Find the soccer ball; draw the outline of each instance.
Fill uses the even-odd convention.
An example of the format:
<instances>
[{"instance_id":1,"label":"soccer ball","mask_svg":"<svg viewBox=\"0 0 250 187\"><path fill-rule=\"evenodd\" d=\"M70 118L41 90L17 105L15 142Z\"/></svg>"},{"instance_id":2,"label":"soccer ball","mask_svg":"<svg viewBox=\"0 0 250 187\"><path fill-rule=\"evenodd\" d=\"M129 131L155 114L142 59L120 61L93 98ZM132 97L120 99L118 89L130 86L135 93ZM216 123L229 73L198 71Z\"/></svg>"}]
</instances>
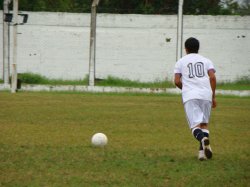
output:
<instances>
[{"instance_id":1,"label":"soccer ball","mask_svg":"<svg viewBox=\"0 0 250 187\"><path fill-rule=\"evenodd\" d=\"M102 133L97 133L93 135L91 141L92 145L98 147L105 147L103 146L107 145L108 141L108 139L106 135Z\"/></svg>"}]
</instances>

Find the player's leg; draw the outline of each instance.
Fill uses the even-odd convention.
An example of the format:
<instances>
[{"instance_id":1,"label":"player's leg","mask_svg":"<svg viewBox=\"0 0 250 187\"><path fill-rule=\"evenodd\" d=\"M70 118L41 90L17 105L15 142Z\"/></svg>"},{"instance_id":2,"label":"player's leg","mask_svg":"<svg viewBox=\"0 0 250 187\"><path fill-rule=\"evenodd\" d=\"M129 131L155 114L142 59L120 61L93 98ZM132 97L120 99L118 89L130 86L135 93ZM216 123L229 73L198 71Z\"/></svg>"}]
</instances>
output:
<instances>
[{"instance_id":1,"label":"player's leg","mask_svg":"<svg viewBox=\"0 0 250 187\"><path fill-rule=\"evenodd\" d=\"M202 100L191 100L183 104L185 105L184 106L186 114L186 115L189 125L193 135L200 143L199 156L199 160L202 156L202 149L207 159L213 158L212 157L212 151L210 146L208 125L211 109L211 103L210 101Z\"/></svg>"},{"instance_id":2,"label":"player's leg","mask_svg":"<svg viewBox=\"0 0 250 187\"><path fill-rule=\"evenodd\" d=\"M201 128L200 129L200 125L195 126L197 127L192 128L192 133L196 140L197 139L200 143L201 141L205 136Z\"/></svg>"},{"instance_id":3,"label":"player's leg","mask_svg":"<svg viewBox=\"0 0 250 187\"><path fill-rule=\"evenodd\" d=\"M209 135L208 124L210 116L212 104L210 101L203 100L199 100L201 109L202 111L203 118L201 123L200 126L201 130L202 130L205 137L202 139L201 143L205 154L208 159L211 159L212 157L212 150L210 144Z\"/></svg>"},{"instance_id":4,"label":"player's leg","mask_svg":"<svg viewBox=\"0 0 250 187\"><path fill-rule=\"evenodd\" d=\"M208 124L204 123L201 123L199 126L203 132L204 136L208 138L209 138L209 135ZM199 150L203 150L203 147L201 142L200 141L200 146Z\"/></svg>"},{"instance_id":5,"label":"player's leg","mask_svg":"<svg viewBox=\"0 0 250 187\"><path fill-rule=\"evenodd\" d=\"M201 127L201 124L203 120L203 114L201 109L199 100L195 99L194 100L186 101L188 102L184 103L184 107L186 115L187 120L190 128L194 136L199 142L205 137Z\"/></svg>"},{"instance_id":6,"label":"player's leg","mask_svg":"<svg viewBox=\"0 0 250 187\"><path fill-rule=\"evenodd\" d=\"M199 105L199 101L197 100L191 100L185 103L184 102L184 107L188 123L194 137L198 140L200 144L202 140L205 136L200 126L201 121L202 123L203 117L202 112L200 107ZM199 150L198 159L200 160L204 160L206 159L202 145Z\"/></svg>"},{"instance_id":7,"label":"player's leg","mask_svg":"<svg viewBox=\"0 0 250 187\"><path fill-rule=\"evenodd\" d=\"M206 160L207 159L205 154L203 146L202 141L204 141L204 137L205 139L206 137L203 132L201 128L200 129L200 125L197 125L196 127L192 129L192 133L195 138L199 141L199 146L198 159L202 161L202 160Z\"/></svg>"},{"instance_id":8,"label":"player's leg","mask_svg":"<svg viewBox=\"0 0 250 187\"><path fill-rule=\"evenodd\" d=\"M209 130L206 128L204 128L204 125L199 125L192 129L192 133L194 136L200 143L199 151L198 156L199 160L203 160L207 158L210 159L212 158L212 150L210 145L209 136Z\"/></svg>"}]
</instances>

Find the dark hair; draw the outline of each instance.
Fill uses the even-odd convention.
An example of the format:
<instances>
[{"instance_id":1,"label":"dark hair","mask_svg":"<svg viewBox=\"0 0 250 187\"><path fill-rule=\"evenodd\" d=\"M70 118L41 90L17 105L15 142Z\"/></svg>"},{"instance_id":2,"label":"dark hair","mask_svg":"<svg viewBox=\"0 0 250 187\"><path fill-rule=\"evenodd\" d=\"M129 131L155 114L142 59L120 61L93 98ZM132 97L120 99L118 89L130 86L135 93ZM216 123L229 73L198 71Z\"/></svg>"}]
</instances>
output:
<instances>
[{"instance_id":1,"label":"dark hair","mask_svg":"<svg viewBox=\"0 0 250 187\"><path fill-rule=\"evenodd\" d=\"M192 37L188 38L185 42L185 48L187 49L188 53L198 53L199 47L199 41L195 38Z\"/></svg>"}]
</instances>

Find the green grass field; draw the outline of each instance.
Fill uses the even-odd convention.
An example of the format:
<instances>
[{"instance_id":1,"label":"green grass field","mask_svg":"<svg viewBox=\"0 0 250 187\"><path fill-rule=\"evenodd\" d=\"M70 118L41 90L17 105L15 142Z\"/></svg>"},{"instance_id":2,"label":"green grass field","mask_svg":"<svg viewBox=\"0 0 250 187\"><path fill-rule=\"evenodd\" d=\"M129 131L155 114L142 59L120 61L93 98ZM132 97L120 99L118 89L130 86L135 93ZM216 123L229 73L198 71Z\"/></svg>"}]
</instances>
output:
<instances>
[{"instance_id":1,"label":"green grass field","mask_svg":"<svg viewBox=\"0 0 250 187\"><path fill-rule=\"evenodd\" d=\"M163 81L156 80L152 82L145 82L135 81L127 79L122 79L117 77L111 76L109 76L105 79L99 79L95 81L95 85L98 86L102 86L123 87L144 88L175 88L175 87L172 81L167 80ZM18 79L21 80L22 84L30 84L51 85L83 85L87 86L89 81L87 75L84 79L80 80L71 80L51 79L47 78L38 74L30 73L20 73L22 74L18 74ZM249 77L245 76L240 78L239 78L233 82L221 82L217 83L217 89L230 90L250 90L250 81ZM3 83L3 80L0 79L0 83Z\"/></svg>"},{"instance_id":2,"label":"green grass field","mask_svg":"<svg viewBox=\"0 0 250 187\"><path fill-rule=\"evenodd\" d=\"M0 186L59 186L88 186L92 187L107 186L128 187L203 186L250 186L250 132L249 128L250 120L250 98L228 97L217 97L218 106L212 113L210 128L211 136L211 144L214 154L212 160L202 162L197 160L198 144L188 129L180 96L166 95L136 94L102 94L80 93L34 93L20 92L14 95L7 92L0 92ZM90 143L91 136L97 132L103 132L109 137L109 143L104 149L92 147Z\"/></svg>"}]
</instances>

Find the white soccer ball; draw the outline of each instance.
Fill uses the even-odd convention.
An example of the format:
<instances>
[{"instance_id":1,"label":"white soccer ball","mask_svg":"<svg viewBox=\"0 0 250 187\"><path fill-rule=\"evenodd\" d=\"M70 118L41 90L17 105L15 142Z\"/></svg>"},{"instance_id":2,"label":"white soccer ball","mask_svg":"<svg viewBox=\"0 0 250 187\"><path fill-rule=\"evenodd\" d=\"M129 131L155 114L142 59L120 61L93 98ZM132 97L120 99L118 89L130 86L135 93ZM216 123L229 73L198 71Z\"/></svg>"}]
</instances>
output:
<instances>
[{"instance_id":1,"label":"white soccer ball","mask_svg":"<svg viewBox=\"0 0 250 187\"><path fill-rule=\"evenodd\" d=\"M108 141L108 139L106 135L102 133L97 133L93 135L91 141L92 145L98 147L105 147L103 146L107 145Z\"/></svg>"}]
</instances>

